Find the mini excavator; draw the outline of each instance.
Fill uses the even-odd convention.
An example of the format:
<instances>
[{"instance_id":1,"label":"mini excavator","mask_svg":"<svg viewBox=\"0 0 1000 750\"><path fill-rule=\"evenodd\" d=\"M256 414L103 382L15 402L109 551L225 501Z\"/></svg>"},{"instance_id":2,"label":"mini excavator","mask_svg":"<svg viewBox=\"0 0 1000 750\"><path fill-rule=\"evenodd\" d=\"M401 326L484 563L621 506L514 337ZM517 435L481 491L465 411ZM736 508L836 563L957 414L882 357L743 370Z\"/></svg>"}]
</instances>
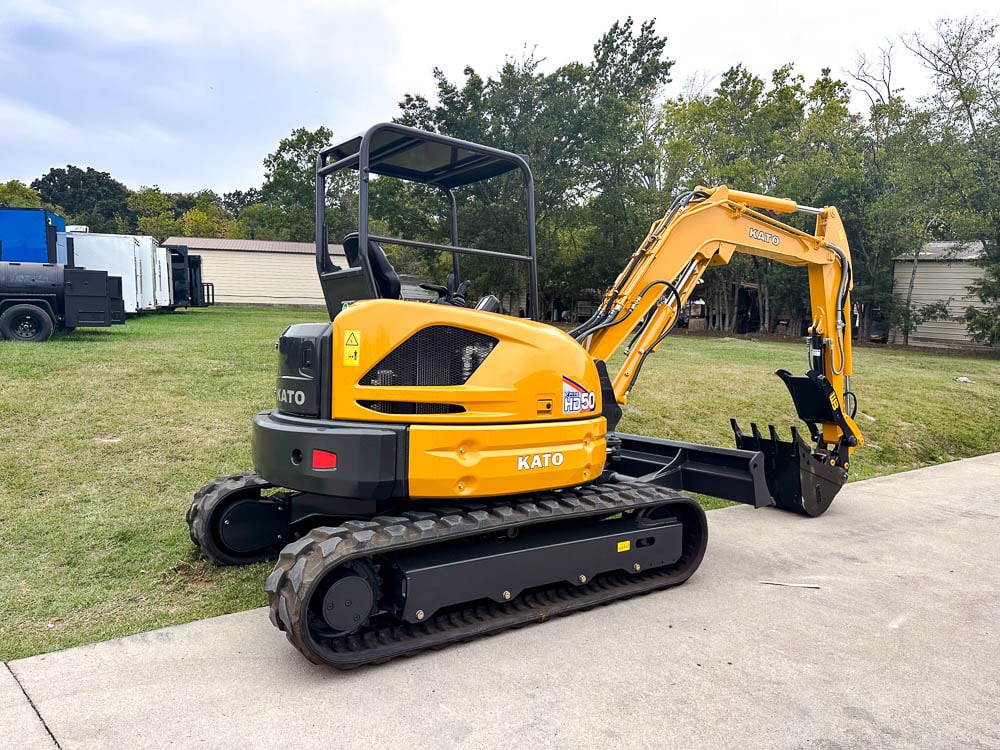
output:
<instances>
[{"instance_id":1,"label":"mini excavator","mask_svg":"<svg viewBox=\"0 0 1000 750\"><path fill-rule=\"evenodd\" d=\"M318 154L316 173L316 263L331 323L290 325L280 336L276 407L253 417L253 471L218 478L198 491L187 515L192 541L219 565L278 559L266 585L271 620L310 661L350 669L681 584L695 572L707 548L706 516L689 491L815 517L825 512L846 479L853 450L862 444L851 387L850 257L844 228L835 207L813 208L788 200L718 188L683 191L651 229L590 318L570 332L539 322L533 180L526 157L397 124L382 124ZM792 427L790 441L752 425L748 435L732 419L736 448L723 448L617 432L623 406L646 360L671 332L707 267L728 263L736 252L807 268L813 318L806 337L808 369L802 376L778 369L809 439ZM459 243L456 191L517 172L523 177L526 247L520 252L463 246ZM369 181L375 175L439 189L450 214L450 245L373 234L369 225ZM520 264L527 268L527 318L507 316L493 294L468 307L459 258L477 256ZM383 251L383 244L451 254L452 269L434 301L402 300L400 279ZM325 210L330 175L352 168L358 176L358 231L343 241L348 267L336 267L329 256ZM790 211L816 215L813 235L773 217ZM623 361L612 376L606 363L626 343Z\"/></svg>"}]
</instances>

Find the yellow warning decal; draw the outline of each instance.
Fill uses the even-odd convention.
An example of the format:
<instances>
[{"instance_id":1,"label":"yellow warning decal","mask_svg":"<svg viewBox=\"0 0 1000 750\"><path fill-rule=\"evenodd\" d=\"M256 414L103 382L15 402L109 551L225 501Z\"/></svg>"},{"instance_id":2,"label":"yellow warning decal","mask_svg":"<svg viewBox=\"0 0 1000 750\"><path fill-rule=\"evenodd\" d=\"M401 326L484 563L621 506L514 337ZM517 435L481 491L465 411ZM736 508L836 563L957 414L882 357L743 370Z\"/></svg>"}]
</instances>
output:
<instances>
[{"instance_id":1,"label":"yellow warning decal","mask_svg":"<svg viewBox=\"0 0 1000 750\"><path fill-rule=\"evenodd\" d=\"M345 366L359 366L361 333L359 330L346 330L344 336L343 361Z\"/></svg>"},{"instance_id":2,"label":"yellow warning decal","mask_svg":"<svg viewBox=\"0 0 1000 750\"><path fill-rule=\"evenodd\" d=\"M626 552L630 550L631 546L630 541L622 541L617 543L617 552L621 553L622 552Z\"/></svg>"}]
</instances>

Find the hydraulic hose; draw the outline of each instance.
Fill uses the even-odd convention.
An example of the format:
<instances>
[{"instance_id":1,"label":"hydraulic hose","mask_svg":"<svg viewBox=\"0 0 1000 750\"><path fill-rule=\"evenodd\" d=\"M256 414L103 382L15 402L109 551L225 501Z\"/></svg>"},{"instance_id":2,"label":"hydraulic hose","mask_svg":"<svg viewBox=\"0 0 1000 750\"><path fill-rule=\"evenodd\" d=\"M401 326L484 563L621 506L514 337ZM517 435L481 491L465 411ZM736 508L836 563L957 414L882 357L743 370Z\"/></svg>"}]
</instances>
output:
<instances>
[{"instance_id":1,"label":"hydraulic hose","mask_svg":"<svg viewBox=\"0 0 1000 750\"><path fill-rule=\"evenodd\" d=\"M586 335L589 336L598 331L623 323L631 316L641 300L648 290L654 286L659 285L673 286L670 282L663 280L655 280L650 282L643 288L630 307L624 316L593 326L590 330L588 330Z\"/></svg>"},{"instance_id":2,"label":"hydraulic hose","mask_svg":"<svg viewBox=\"0 0 1000 750\"><path fill-rule=\"evenodd\" d=\"M674 285L669 282L662 282L669 290L673 294L676 301L676 308L677 312L669 327L661 334L657 338L645 351L636 366L625 392L626 394L630 392L647 358L653 351L672 331L676 326L679 320L682 306L680 294Z\"/></svg>"},{"instance_id":3,"label":"hydraulic hose","mask_svg":"<svg viewBox=\"0 0 1000 750\"><path fill-rule=\"evenodd\" d=\"M667 214L656 231L650 236L639 252L634 256L626 269L621 275L614 288L608 292L600 309L586 322L571 331L570 335L581 342L597 330L602 329L621 322L624 318L607 321L607 317L611 314L611 306L621 291L622 287L626 285L635 271L638 264L645 256L650 248L657 241L679 211L695 199L703 199L708 196L707 192L687 190L678 195L671 204Z\"/></svg>"},{"instance_id":4,"label":"hydraulic hose","mask_svg":"<svg viewBox=\"0 0 1000 750\"><path fill-rule=\"evenodd\" d=\"M846 355L844 341L846 324L843 311L846 301L846 297L852 273L850 263L845 252L837 246L828 242L827 246L835 252L839 258L842 274L837 299L837 318L836 325L837 331L835 336L840 360L839 368L831 361L831 369L834 375L842 375L846 365Z\"/></svg>"}]
</instances>

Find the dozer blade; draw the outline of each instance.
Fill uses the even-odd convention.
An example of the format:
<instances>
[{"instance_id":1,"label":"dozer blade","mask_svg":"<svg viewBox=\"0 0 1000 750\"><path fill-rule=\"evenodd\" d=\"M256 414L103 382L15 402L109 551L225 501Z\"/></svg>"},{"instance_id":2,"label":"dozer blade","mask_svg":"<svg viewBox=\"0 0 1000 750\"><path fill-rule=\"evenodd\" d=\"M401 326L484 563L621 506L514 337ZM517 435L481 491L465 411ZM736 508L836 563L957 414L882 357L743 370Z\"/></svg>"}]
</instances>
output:
<instances>
[{"instance_id":1,"label":"dozer blade","mask_svg":"<svg viewBox=\"0 0 1000 750\"><path fill-rule=\"evenodd\" d=\"M731 422L738 450L760 451L764 461L764 474L768 491L777 507L812 517L818 516L825 512L845 482L848 474L843 469L814 454L812 447L803 440L795 427L791 428L792 440L786 441L780 440L773 425L768 426L769 437L763 437L756 424L751 423L751 435L745 435L733 418Z\"/></svg>"},{"instance_id":2,"label":"dozer blade","mask_svg":"<svg viewBox=\"0 0 1000 750\"><path fill-rule=\"evenodd\" d=\"M617 444L610 467L618 478L630 481L637 481L682 491L693 492L760 507L774 505L765 476L765 462L759 451L727 448L617 432L608 442Z\"/></svg>"}]
</instances>

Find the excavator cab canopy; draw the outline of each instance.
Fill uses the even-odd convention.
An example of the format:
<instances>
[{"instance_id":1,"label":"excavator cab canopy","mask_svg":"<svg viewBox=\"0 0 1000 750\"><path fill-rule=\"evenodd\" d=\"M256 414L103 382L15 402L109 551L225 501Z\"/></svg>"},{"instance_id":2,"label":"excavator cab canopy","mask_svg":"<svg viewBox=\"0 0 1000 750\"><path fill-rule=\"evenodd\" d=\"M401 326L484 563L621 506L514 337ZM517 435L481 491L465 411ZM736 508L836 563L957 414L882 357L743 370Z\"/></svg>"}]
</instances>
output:
<instances>
[{"instance_id":1,"label":"excavator cab canopy","mask_svg":"<svg viewBox=\"0 0 1000 750\"><path fill-rule=\"evenodd\" d=\"M368 168L373 173L441 187L448 189L480 181L520 168L524 163L522 158L483 147L443 136L429 139L430 134L395 125L381 124L373 127L365 135L357 135L346 142L329 149L326 154L336 161L354 159L360 162L360 155L365 138L370 134L368 145Z\"/></svg>"},{"instance_id":2,"label":"excavator cab canopy","mask_svg":"<svg viewBox=\"0 0 1000 750\"><path fill-rule=\"evenodd\" d=\"M537 274L533 178L526 158L512 153L438 134L425 132L394 123L380 123L342 143L321 151L316 162L316 257L318 273L331 320L352 300L399 296L399 279L378 243L408 246L434 252L451 252L452 260L449 289L461 286L460 255L482 256L526 264L528 268L528 290L527 315L538 321ZM518 170L523 178L527 222L526 245L523 253L468 247L459 244L456 189L482 182ZM369 175L377 175L436 187L445 195L449 208L450 245L397 237L372 234L369 227ZM349 268L338 268L329 258L326 216L327 178L345 169L354 169L358 176L358 232L343 239Z\"/></svg>"}]
</instances>

